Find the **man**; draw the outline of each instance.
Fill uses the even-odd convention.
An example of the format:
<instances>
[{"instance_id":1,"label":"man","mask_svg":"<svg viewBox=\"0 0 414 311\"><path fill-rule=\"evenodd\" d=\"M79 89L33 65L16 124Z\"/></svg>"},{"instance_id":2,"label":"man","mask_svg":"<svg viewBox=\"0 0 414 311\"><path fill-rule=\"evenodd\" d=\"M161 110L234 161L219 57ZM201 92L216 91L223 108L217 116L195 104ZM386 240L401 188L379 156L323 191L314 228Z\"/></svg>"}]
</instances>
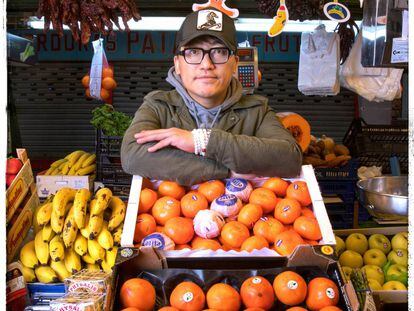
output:
<instances>
[{"instance_id":1,"label":"man","mask_svg":"<svg viewBox=\"0 0 414 311\"><path fill-rule=\"evenodd\" d=\"M148 94L144 99L124 137L121 150L122 167L128 173L161 180L173 180L182 185L190 185L212 179L219 179L242 174L253 174L263 176L294 177L299 173L302 159L301 150L289 132L284 129L269 106L266 98L256 95L243 95L241 83L232 76L236 71L238 58L235 54L237 48L235 27L232 19L218 10L206 9L188 14L177 35L177 54L174 58L174 66L169 70L167 80L175 89L171 91L155 91Z\"/></svg>"}]
</instances>

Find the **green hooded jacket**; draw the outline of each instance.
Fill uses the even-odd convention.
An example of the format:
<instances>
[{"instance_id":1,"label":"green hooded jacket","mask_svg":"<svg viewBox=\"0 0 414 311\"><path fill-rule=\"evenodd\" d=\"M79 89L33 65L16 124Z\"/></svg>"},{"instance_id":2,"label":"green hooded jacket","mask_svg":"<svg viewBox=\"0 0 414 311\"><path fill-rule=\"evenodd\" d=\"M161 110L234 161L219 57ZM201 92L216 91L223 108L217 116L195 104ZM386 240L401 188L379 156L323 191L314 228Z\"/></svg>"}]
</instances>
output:
<instances>
[{"instance_id":1,"label":"green hooded jacket","mask_svg":"<svg viewBox=\"0 0 414 311\"><path fill-rule=\"evenodd\" d=\"M131 125L126 132L123 139L121 151L121 159L123 170L131 175L139 175L152 179L175 181L182 185L188 186L208 180L215 179L221 179L229 177L230 171L241 174L254 174L262 176L295 177L300 173L302 158L302 151L292 136L277 119L276 114L269 106L267 98L257 95L245 95L221 112L220 117L212 129L205 157L196 155L171 147L164 148L152 153L146 150L156 142L139 145L133 135L143 130L163 129L175 127L190 131L197 128L196 124L182 98L175 89L171 91L154 91L145 96L144 101L137 111Z\"/></svg>"}]
</instances>

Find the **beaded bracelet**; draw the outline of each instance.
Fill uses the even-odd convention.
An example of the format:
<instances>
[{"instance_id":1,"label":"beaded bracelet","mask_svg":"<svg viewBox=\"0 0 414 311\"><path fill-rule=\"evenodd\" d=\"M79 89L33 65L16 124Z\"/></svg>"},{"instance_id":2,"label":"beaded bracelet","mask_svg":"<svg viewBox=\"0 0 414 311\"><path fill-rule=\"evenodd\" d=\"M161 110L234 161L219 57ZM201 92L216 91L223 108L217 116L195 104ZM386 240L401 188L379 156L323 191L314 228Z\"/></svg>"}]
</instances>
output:
<instances>
[{"instance_id":1,"label":"beaded bracelet","mask_svg":"<svg viewBox=\"0 0 414 311\"><path fill-rule=\"evenodd\" d=\"M194 129L192 132L195 150L194 153L197 155L205 156L206 154L206 150L211 132L211 130L209 129Z\"/></svg>"}]
</instances>

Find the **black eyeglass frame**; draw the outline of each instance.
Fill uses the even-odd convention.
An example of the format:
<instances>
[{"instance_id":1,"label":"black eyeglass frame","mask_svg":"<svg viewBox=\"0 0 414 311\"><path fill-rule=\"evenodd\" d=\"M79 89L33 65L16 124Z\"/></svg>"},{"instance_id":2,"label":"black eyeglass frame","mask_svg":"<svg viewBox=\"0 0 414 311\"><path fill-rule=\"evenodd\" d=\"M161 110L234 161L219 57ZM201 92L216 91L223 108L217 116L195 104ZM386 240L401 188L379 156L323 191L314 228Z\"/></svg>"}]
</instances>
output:
<instances>
[{"instance_id":1,"label":"black eyeglass frame","mask_svg":"<svg viewBox=\"0 0 414 311\"><path fill-rule=\"evenodd\" d=\"M226 47L215 47L208 50L205 50L201 48L197 48L193 47L195 48L185 48L180 51L177 52L177 55L181 55L188 64L192 65L196 65L201 64L206 54L208 54L210 59L213 64L223 64L227 63L230 57L231 56L236 54L235 51L232 50ZM187 51L188 50L201 50L203 53L203 55L199 63L192 63L188 62L185 56L185 51ZM226 61L218 63L213 61L210 54L212 50L217 50L219 49L223 49L228 51L228 57Z\"/></svg>"}]
</instances>

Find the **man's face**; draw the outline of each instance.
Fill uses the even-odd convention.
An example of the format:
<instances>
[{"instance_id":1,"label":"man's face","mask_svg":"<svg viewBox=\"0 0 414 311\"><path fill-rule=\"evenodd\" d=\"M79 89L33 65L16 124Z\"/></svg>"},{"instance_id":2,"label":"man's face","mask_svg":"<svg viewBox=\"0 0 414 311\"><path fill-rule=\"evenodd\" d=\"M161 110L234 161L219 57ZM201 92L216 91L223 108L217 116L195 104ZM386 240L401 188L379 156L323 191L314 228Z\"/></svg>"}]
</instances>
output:
<instances>
[{"instance_id":1,"label":"man's face","mask_svg":"<svg viewBox=\"0 0 414 311\"><path fill-rule=\"evenodd\" d=\"M191 97L202 105L207 108L211 108L221 104L225 97L232 78L233 73L236 71L237 59L234 55L231 55L226 63L222 64L214 64L211 60L208 54L205 54L201 64L189 64L185 61L184 56L174 56L175 72L180 75L184 86ZM196 43L190 43L184 48L201 48L205 50L210 50L211 48L224 47L226 46L224 44L215 40L207 40Z\"/></svg>"}]
</instances>

